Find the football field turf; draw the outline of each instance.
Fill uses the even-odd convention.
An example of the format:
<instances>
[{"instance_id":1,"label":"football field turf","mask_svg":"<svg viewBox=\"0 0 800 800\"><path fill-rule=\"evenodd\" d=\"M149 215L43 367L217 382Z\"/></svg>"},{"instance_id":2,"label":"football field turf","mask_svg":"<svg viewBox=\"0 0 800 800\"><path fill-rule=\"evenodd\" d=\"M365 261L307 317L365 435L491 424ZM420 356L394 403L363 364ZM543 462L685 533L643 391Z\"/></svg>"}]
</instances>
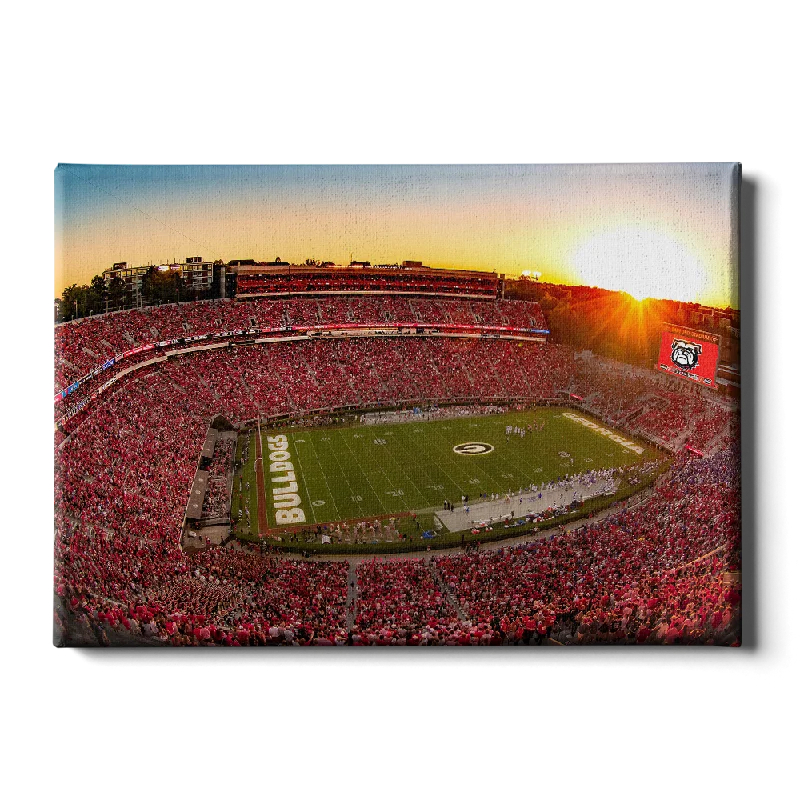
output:
<instances>
[{"instance_id":1,"label":"football field turf","mask_svg":"<svg viewBox=\"0 0 800 800\"><path fill-rule=\"evenodd\" d=\"M568 413L590 421L588 415L561 408L539 408L520 412L425 421L421 419L398 423L305 428L289 427L262 430L266 491L263 497L270 528L280 527L271 479L284 477L284 472L271 472L267 456L276 449L275 438L287 452L293 480L289 488L297 494L305 525L413 513L424 515L441 509L445 500L460 505L462 494L477 502L482 494L517 492L522 488L593 469L629 465L660 457L658 451L637 440L641 454L564 415ZM243 487L255 526L257 488L253 470L255 433L251 433L248 458L243 474L251 489ZM525 436L506 435L506 426L525 428ZM233 510L235 514L240 502L235 485ZM629 435L620 436L629 443L634 441Z\"/></svg>"}]
</instances>

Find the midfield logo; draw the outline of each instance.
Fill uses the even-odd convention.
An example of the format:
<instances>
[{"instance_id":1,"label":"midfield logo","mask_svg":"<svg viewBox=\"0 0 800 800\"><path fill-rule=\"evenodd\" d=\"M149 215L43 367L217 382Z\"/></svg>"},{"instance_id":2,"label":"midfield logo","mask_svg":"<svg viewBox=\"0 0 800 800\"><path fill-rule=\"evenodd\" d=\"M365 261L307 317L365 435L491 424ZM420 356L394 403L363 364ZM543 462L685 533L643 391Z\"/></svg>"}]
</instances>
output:
<instances>
[{"instance_id":1,"label":"midfield logo","mask_svg":"<svg viewBox=\"0 0 800 800\"><path fill-rule=\"evenodd\" d=\"M481 455L490 453L496 448L488 443L478 442L468 442L456 445L453 449L454 452L461 455Z\"/></svg>"}]
</instances>

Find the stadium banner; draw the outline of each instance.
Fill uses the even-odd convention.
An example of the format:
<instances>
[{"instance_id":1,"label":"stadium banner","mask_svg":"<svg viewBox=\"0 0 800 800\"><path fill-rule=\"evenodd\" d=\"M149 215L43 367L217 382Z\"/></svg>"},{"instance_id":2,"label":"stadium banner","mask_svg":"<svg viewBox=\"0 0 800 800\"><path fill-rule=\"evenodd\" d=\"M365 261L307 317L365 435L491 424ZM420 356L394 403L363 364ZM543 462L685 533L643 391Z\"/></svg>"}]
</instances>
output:
<instances>
[{"instance_id":1,"label":"stadium banner","mask_svg":"<svg viewBox=\"0 0 800 800\"><path fill-rule=\"evenodd\" d=\"M147 344L141 345L134 348L126 351L116 357L117 360L128 358L139 353L148 351L154 349L155 346L152 342Z\"/></svg>"},{"instance_id":2,"label":"stadium banner","mask_svg":"<svg viewBox=\"0 0 800 800\"><path fill-rule=\"evenodd\" d=\"M91 373L81 380L81 384L82 383L87 380L91 379L95 377L99 374L112 366L116 363L116 357L112 357L105 362L100 366L94 369Z\"/></svg>"},{"instance_id":3,"label":"stadium banner","mask_svg":"<svg viewBox=\"0 0 800 800\"><path fill-rule=\"evenodd\" d=\"M119 376L115 376L110 379L98 389L91 395L91 399L94 399L100 395L113 385L118 380Z\"/></svg>"},{"instance_id":4,"label":"stadium banner","mask_svg":"<svg viewBox=\"0 0 800 800\"><path fill-rule=\"evenodd\" d=\"M550 330L515 326L454 323L428 323L413 321L411 322L393 322L378 327L389 329L393 332L400 330L417 330L434 329L438 330L479 332L483 331L517 333L549 334ZM261 329L261 333L273 333L285 331L299 332L303 333L348 330L369 330L376 329L375 323L360 323L338 322L311 326L301 325L285 328L279 328Z\"/></svg>"},{"instance_id":5,"label":"stadium banner","mask_svg":"<svg viewBox=\"0 0 800 800\"><path fill-rule=\"evenodd\" d=\"M87 397L82 400L67 412L63 417L58 420L58 425L62 425L83 410L85 407L93 397Z\"/></svg>"},{"instance_id":6,"label":"stadium banner","mask_svg":"<svg viewBox=\"0 0 800 800\"><path fill-rule=\"evenodd\" d=\"M708 387L716 388L716 374L719 352L720 336L677 326L667 326L662 334L659 357L657 366L660 371L683 378Z\"/></svg>"}]
</instances>

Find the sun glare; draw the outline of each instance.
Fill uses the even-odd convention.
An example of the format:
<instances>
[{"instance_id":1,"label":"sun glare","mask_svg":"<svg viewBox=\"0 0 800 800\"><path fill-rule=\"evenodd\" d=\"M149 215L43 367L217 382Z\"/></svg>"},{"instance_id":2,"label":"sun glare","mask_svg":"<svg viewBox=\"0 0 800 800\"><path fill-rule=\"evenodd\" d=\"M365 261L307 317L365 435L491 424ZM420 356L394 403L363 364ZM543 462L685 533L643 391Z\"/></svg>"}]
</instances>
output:
<instances>
[{"instance_id":1,"label":"sun glare","mask_svg":"<svg viewBox=\"0 0 800 800\"><path fill-rule=\"evenodd\" d=\"M581 284L626 292L638 300L647 298L670 299L681 301L698 302L706 286L706 267L680 240L646 227L624 226L597 233L579 243L572 260L572 265Z\"/></svg>"}]
</instances>

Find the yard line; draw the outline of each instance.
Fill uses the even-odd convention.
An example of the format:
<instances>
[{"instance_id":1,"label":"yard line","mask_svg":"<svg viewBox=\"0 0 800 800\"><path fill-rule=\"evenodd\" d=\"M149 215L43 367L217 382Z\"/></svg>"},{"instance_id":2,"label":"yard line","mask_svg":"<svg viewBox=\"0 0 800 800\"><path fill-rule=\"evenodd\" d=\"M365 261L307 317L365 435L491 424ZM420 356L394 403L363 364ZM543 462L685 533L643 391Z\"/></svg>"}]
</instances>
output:
<instances>
[{"instance_id":1,"label":"yard line","mask_svg":"<svg viewBox=\"0 0 800 800\"><path fill-rule=\"evenodd\" d=\"M422 498L422 502L427 504L428 500L424 493L420 491L419 486L415 483L413 478L407 473L400 462L395 459L395 464L397 464L404 475L414 484L414 488L417 490L417 494ZM408 450L403 446L403 449L407 454ZM396 435L398 431L392 431ZM428 475L427 471L425 474Z\"/></svg>"},{"instance_id":2,"label":"yard line","mask_svg":"<svg viewBox=\"0 0 800 800\"><path fill-rule=\"evenodd\" d=\"M524 426L529 421L528 412L513 412L508 415L501 415L498 421L498 436L505 436L505 424L516 424ZM500 461L511 469L521 473L528 485L535 483L537 478L532 478L516 458L512 458L510 453L504 455L496 449L497 456ZM525 465L529 466L526 460ZM512 492L514 487L510 487Z\"/></svg>"},{"instance_id":3,"label":"yard line","mask_svg":"<svg viewBox=\"0 0 800 800\"><path fill-rule=\"evenodd\" d=\"M341 463L338 458L335 448L331 448L331 452L336 463L344 479L347 484L351 499L357 495L349 481L347 473L342 467ZM357 507L358 505L359 516L363 516L363 510L361 502L356 501ZM332 430L328 429L328 433L332 433ZM337 515L339 512L337 506ZM326 485L327 483L327 477L326 479ZM321 463L320 466L322 468Z\"/></svg>"},{"instance_id":4,"label":"yard line","mask_svg":"<svg viewBox=\"0 0 800 800\"><path fill-rule=\"evenodd\" d=\"M312 522L316 523L317 521L312 500L308 488L308 483L305 477L303 477L302 483L306 493L309 507L313 518ZM292 442L296 459L301 471L302 471L302 463L300 458L299 451L294 440L298 434L292 432Z\"/></svg>"},{"instance_id":5,"label":"yard line","mask_svg":"<svg viewBox=\"0 0 800 800\"><path fill-rule=\"evenodd\" d=\"M488 473L481 467L479 462L480 456L474 456L476 468L485 475L489 480L490 485L500 481ZM497 456L498 460L512 469L516 469L513 463L508 461L496 447L494 452ZM520 467L518 471L522 471L529 484L533 482L527 472ZM445 447L448 457L452 463L456 463L451 455L449 449ZM502 427L502 416L498 423L498 428ZM505 436L504 427L502 432L497 435ZM513 487L507 487L507 490L513 491ZM485 425L480 427L485 430ZM445 442L446 445L450 443Z\"/></svg>"},{"instance_id":6,"label":"yard line","mask_svg":"<svg viewBox=\"0 0 800 800\"><path fill-rule=\"evenodd\" d=\"M326 472L322 466L311 436L307 439L310 443L318 464L319 470L322 474L329 494L333 502L337 518L341 519L341 515L335 500L335 496L331 490L327 478Z\"/></svg>"},{"instance_id":7,"label":"yard line","mask_svg":"<svg viewBox=\"0 0 800 800\"><path fill-rule=\"evenodd\" d=\"M530 484L535 482L522 466L514 459L510 459L508 455L504 456L501 452L496 449L497 456L500 461L511 469L517 470L517 472L522 472L524 477L528 482ZM513 492L513 487L510 488ZM503 431L503 437L505 434Z\"/></svg>"},{"instance_id":8,"label":"yard line","mask_svg":"<svg viewBox=\"0 0 800 800\"><path fill-rule=\"evenodd\" d=\"M403 445L404 451L416 459L417 463L424 464L426 459L419 457L415 447L413 452ZM458 491L460 491L460 487L452 480L447 472L436 465L434 465ZM437 483L437 478L431 478L428 472L425 469L426 478L431 480ZM428 503L428 498L423 495L425 502ZM419 492L418 486L417 488Z\"/></svg>"},{"instance_id":9,"label":"yard line","mask_svg":"<svg viewBox=\"0 0 800 800\"><path fill-rule=\"evenodd\" d=\"M389 513L382 501L381 498L375 490L367 474L361 465L361 461L351 448L344 434L344 429L339 429L339 433L345 443L347 448L357 463L371 490L377 499L383 509L384 512ZM361 508L359 504L359 509Z\"/></svg>"},{"instance_id":10,"label":"yard line","mask_svg":"<svg viewBox=\"0 0 800 800\"><path fill-rule=\"evenodd\" d=\"M376 459L372 463L377 464L378 468L381 472L384 478L386 478L386 483L390 486L394 486L394 482L386 473L386 471ZM406 511L411 511L411 508L408 504L407 496L404 491L404 493L398 496L403 498L403 504L406 508ZM396 497L399 495L392 495Z\"/></svg>"}]
</instances>

